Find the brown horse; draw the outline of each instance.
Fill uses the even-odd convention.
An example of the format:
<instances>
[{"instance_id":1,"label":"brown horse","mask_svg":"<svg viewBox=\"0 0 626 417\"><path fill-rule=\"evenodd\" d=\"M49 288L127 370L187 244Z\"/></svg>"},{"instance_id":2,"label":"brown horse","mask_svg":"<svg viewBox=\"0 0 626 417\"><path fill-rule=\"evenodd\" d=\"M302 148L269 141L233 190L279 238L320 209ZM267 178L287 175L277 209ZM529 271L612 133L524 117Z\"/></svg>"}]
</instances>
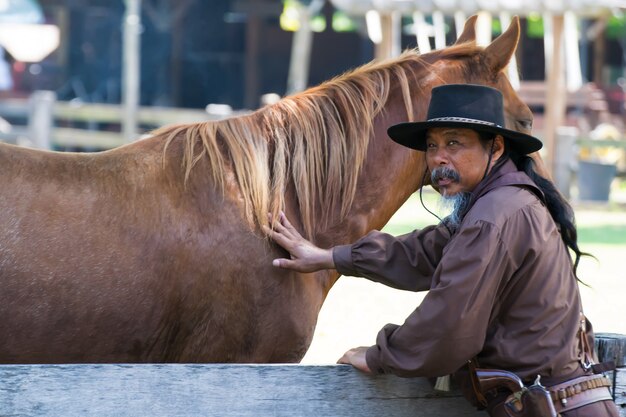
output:
<instances>
[{"instance_id":1,"label":"brown horse","mask_svg":"<svg viewBox=\"0 0 626 417\"><path fill-rule=\"evenodd\" d=\"M474 83L494 86L503 91L509 127L529 131L533 115L514 93L503 72L520 38L517 19L505 33L484 49L474 45L474 17L455 46L424 55L409 50L396 60L371 64L240 118L164 128L150 138L109 151L95 154L55 153L1 145L0 155L0 363L117 362L298 362L308 349L323 301L339 275L334 271L303 275L271 267L271 260L284 254L261 233L260 225L269 223L267 214L283 210L317 245L328 246L352 241L374 228L380 228L420 185L425 166L423 155L395 144L385 133L390 124L424 118L432 86L448 83Z\"/></svg>"}]
</instances>

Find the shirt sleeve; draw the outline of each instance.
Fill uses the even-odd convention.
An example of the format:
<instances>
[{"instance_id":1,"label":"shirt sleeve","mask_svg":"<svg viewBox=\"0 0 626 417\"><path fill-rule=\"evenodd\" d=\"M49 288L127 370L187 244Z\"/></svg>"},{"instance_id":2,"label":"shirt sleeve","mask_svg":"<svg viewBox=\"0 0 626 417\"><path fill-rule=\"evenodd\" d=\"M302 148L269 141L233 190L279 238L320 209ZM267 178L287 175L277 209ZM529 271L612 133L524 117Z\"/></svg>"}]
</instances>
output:
<instances>
[{"instance_id":1,"label":"shirt sleeve","mask_svg":"<svg viewBox=\"0 0 626 417\"><path fill-rule=\"evenodd\" d=\"M379 231L373 231L353 244L338 246L333 249L333 258L337 271L344 275L363 277L398 289L416 291L424 291L430 288L433 275L441 258L443 249L449 240L449 234L443 225L429 227L396 237Z\"/></svg>"},{"instance_id":2,"label":"shirt sleeve","mask_svg":"<svg viewBox=\"0 0 626 417\"><path fill-rule=\"evenodd\" d=\"M501 279L508 273L507 250L501 242L497 228L489 223L477 222L461 229L446 248L433 278L433 285L418 308L411 314L401 326L389 324L378 333L376 345L369 348L366 355L367 364L374 373L391 373L402 376L420 376L431 377L445 375L456 371L468 360L480 352L484 344L492 309Z\"/></svg>"}]
</instances>

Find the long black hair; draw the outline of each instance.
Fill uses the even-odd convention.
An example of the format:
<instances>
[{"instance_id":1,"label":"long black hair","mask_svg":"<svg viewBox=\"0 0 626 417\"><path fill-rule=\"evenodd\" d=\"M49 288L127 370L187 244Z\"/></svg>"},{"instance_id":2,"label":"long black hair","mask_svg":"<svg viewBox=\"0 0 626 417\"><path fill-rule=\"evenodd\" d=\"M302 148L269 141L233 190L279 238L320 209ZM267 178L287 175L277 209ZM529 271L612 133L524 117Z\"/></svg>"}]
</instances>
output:
<instances>
[{"instance_id":1,"label":"long black hair","mask_svg":"<svg viewBox=\"0 0 626 417\"><path fill-rule=\"evenodd\" d=\"M505 162L509 159L513 161L517 168L527 174L530 178L544 194L546 207L557 226L564 244L574 252L573 271L577 280L581 281L577 275L577 269L581 256L593 256L588 253L581 251L578 245L578 236L576 227L574 210L568 202L551 181L538 174L535 168L535 162L530 156L521 154L509 148L505 138L505 152L498 160L491 172L495 172L497 167ZM486 134L482 132L478 134L485 145L489 141L494 140L493 134Z\"/></svg>"}]
</instances>

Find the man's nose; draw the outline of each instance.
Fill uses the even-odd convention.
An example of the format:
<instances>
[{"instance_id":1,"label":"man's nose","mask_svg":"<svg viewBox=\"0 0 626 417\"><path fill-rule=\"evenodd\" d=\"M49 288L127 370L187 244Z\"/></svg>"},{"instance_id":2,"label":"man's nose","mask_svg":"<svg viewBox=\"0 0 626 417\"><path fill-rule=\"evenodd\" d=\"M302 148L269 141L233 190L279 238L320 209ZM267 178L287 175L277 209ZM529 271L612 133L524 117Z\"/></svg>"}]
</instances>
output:
<instances>
[{"instance_id":1,"label":"man's nose","mask_svg":"<svg viewBox=\"0 0 626 417\"><path fill-rule=\"evenodd\" d=\"M448 164L449 163L449 159L447 153L444 149L439 148L437 149L431 150L430 155L430 159L433 165L436 166L444 166Z\"/></svg>"}]
</instances>

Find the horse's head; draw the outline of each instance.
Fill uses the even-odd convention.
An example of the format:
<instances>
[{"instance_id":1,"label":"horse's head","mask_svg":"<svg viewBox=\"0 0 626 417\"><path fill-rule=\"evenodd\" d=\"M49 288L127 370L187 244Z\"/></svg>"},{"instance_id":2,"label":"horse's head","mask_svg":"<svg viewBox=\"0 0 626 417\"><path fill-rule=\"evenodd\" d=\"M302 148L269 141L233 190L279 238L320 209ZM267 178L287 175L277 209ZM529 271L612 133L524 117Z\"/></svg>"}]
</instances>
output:
<instances>
[{"instance_id":1,"label":"horse's head","mask_svg":"<svg viewBox=\"0 0 626 417\"><path fill-rule=\"evenodd\" d=\"M475 24L478 17L472 16L466 21L463 32L453 46L424 56L434 67L438 77L433 78L434 82L430 87L441 84L450 83L470 83L488 85L496 88L502 92L504 100L506 123L508 128L530 134L532 126L533 115L527 105L523 103L514 90L505 74L505 70L516 49L520 35L520 29L519 18L515 17L507 30L483 49L475 46ZM433 59L428 59L427 55L432 55Z\"/></svg>"},{"instance_id":2,"label":"horse's head","mask_svg":"<svg viewBox=\"0 0 626 417\"><path fill-rule=\"evenodd\" d=\"M533 117L532 113L526 104L522 102L512 87L504 71L516 50L520 35L520 27L519 18L515 17L507 30L489 45L484 49L484 57L488 69L495 78L494 87L498 88L502 93L504 97L505 113L507 128L517 130L527 134L531 133Z\"/></svg>"},{"instance_id":3,"label":"horse's head","mask_svg":"<svg viewBox=\"0 0 626 417\"><path fill-rule=\"evenodd\" d=\"M520 35L520 27L519 18L515 17L506 31L484 48L477 47L475 42L476 38L475 30L476 16L472 16L466 22L462 33L454 45L444 49L423 55L424 61L428 63L434 76L425 78L430 81L421 87L428 90L438 85L450 83L471 83L491 86L501 91L504 99L505 120L507 128L530 134L532 129L533 115L530 109L518 96L507 78L505 70L516 50ZM538 153L530 154L535 159L537 171L543 176L549 178L549 173ZM414 118L420 120L424 119L426 109L424 105L414 105L416 110Z\"/></svg>"}]
</instances>

